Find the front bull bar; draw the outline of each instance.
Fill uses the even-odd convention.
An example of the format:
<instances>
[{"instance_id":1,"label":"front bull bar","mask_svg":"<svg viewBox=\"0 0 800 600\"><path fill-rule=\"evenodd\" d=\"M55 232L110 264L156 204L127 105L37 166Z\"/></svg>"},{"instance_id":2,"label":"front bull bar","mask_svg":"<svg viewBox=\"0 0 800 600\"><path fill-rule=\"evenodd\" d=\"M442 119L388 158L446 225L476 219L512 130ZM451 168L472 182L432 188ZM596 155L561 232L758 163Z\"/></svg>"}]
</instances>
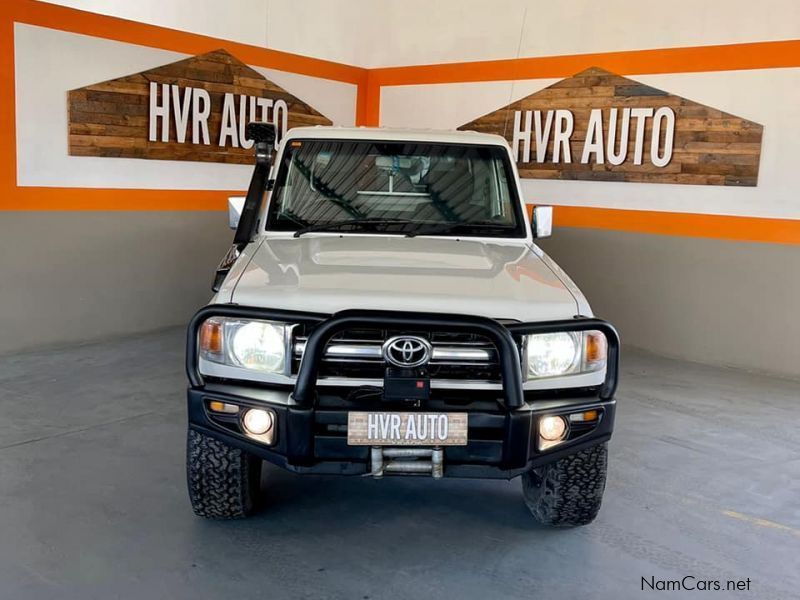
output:
<instances>
[{"instance_id":1,"label":"front bull bar","mask_svg":"<svg viewBox=\"0 0 800 600\"><path fill-rule=\"evenodd\" d=\"M541 322L502 324L491 318L462 315L365 310L345 310L328 317L322 314L220 304L206 306L196 313L189 324L187 336L186 369L191 385L196 388L204 387L204 380L198 369L198 331L203 322L214 315L250 319L261 319L315 325L307 340L293 391L293 400L302 408L312 407L317 396L316 390L320 364L328 343L333 336L348 329L359 328L396 328L423 329L459 333L474 333L486 336L495 346L498 352L505 408L515 409L524 405L524 395L520 356L514 336L563 332L600 331L605 335L607 342L607 358L605 379L598 393L599 398L605 401L613 398L617 387L620 344L618 333L611 324L601 319L578 316L572 319Z\"/></svg>"}]
</instances>

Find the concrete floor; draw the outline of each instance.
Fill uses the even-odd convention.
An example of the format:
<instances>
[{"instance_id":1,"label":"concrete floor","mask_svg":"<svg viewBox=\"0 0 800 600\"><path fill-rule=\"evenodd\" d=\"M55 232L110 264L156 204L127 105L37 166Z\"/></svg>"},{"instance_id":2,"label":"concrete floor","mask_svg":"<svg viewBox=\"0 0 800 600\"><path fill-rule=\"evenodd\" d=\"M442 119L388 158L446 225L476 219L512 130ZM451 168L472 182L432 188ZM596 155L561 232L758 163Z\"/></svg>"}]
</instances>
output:
<instances>
[{"instance_id":1,"label":"concrete floor","mask_svg":"<svg viewBox=\"0 0 800 600\"><path fill-rule=\"evenodd\" d=\"M0 358L0 599L231 598L636 598L657 593L641 591L643 578L751 579L750 592L717 593L715 597L796 598L800 584L800 384L627 352L624 356L617 429L610 446L610 475L603 508L595 524L574 530L552 530L534 525L522 503L519 482L388 479L383 481L296 476L267 468L264 483L269 489L266 509L250 521L209 523L191 515L184 484L184 375L182 369L182 332L174 331L82 347Z\"/></svg>"}]
</instances>

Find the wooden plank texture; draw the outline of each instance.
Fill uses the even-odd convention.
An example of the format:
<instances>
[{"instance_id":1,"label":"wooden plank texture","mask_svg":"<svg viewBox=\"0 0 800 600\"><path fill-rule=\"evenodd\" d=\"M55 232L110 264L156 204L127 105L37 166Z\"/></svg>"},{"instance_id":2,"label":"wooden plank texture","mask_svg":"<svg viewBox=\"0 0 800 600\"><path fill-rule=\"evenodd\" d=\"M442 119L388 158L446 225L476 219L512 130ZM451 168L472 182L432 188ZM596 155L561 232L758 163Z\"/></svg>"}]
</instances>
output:
<instances>
[{"instance_id":1,"label":"wooden plank texture","mask_svg":"<svg viewBox=\"0 0 800 600\"><path fill-rule=\"evenodd\" d=\"M574 118L574 128L569 140L571 162L553 162L553 135L549 138L544 162L537 162L535 131L531 138L531 160L523 163L520 151L518 166L521 178L529 178L739 186L756 186L758 177L763 125L753 122L614 74L597 67L593 67L463 125L458 129L500 134L513 144L515 111L521 111L522 121L526 111L541 111L543 123L548 110L569 110ZM596 164L594 154L588 165L580 163L592 109L601 109L603 116L603 140L607 142L609 131L608 118L611 108L618 108L616 140L619 148L622 108L653 108L668 107L675 113L673 156L667 165L659 167L648 161L654 120L648 119L644 128L644 159L639 166L633 163L636 125L633 118L630 124L626 159L620 166L611 165L606 158L604 164ZM663 141L658 150L663 151Z\"/></svg>"},{"instance_id":2,"label":"wooden plank texture","mask_svg":"<svg viewBox=\"0 0 800 600\"><path fill-rule=\"evenodd\" d=\"M311 125L330 125L331 121L312 107L237 59L225 50L217 50L140 73L90 85L68 92L69 155L251 164L254 150L237 147L219 145L224 97L226 93L234 94L234 103L237 120L240 95L253 96L286 103L288 110L288 128ZM192 144L191 115L184 143L178 143L174 120L170 117L168 142L149 140L149 99L151 83L179 86L181 101L188 88L200 88L208 92L211 100L211 112L208 118L209 144ZM245 104L249 112L249 99Z\"/></svg>"}]
</instances>

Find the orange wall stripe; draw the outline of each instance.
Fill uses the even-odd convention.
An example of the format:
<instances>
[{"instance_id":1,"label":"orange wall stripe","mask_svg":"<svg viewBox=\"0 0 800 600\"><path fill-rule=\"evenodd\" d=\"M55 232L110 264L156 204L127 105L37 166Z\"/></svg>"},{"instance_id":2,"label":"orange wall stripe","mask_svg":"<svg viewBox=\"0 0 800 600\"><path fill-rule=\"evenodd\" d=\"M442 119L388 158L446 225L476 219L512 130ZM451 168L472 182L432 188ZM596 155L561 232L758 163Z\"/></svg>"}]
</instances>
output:
<instances>
[{"instance_id":1,"label":"orange wall stripe","mask_svg":"<svg viewBox=\"0 0 800 600\"><path fill-rule=\"evenodd\" d=\"M554 211L554 223L556 227L566 227L613 230L665 235L710 238L752 242L800 244L800 220L733 216L564 206L555 206ZM23 187L16 190L15 206L4 206L5 198L0 201L0 209L13 210L56 211L63 210L110 211L222 211L226 209L228 196L244 194L241 190L233 191L154 190Z\"/></svg>"},{"instance_id":2,"label":"orange wall stripe","mask_svg":"<svg viewBox=\"0 0 800 600\"><path fill-rule=\"evenodd\" d=\"M355 114L355 125L365 125L365 118L367 107L367 86L366 82L360 82L357 88Z\"/></svg>"},{"instance_id":3,"label":"orange wall stripe","mask_svg":"<svg viewBox=\"0 0 800 600\"><path fill-rule=\"evenodd\" d=\"M357 96L356 119L356 125L361 126L369 126L376 127L380 125L380 86L369 71L367 76L363 82L359 84Z\"/></svg>"},{"instance_id":4,"label":"orange wall stripe","mask_svg":"<svg viewBox=\"0 0 800 600\"><path fill-rule=\"evenodd\" d=\"M11 201L4 195L0 200L0 210L16 211L223 211L227 209L227 198L232 195L244 195L245 191L165 190L113 189L101 188L61 188L39 187L17 187Z\"/></svg>"},{"instance_id":5,"label":"orange wall stripe","mask_svg":"<svg viewBox=\"0 0 800 600\"><path fill-rule=\"evenodd\" d=\"M782 41L612 52L486 61L380 68L371 70L370 75L382 86L455 83L567 77L592 66L599 66L621 75L679 73L795 67L800 66L800 40Z\"/></svg>"},{"instance_id":6,"label":"orange wall stripe","mask_svg":"<svg viewBox=\"0 0 800 600\"><path fill-rule=\"evenodd\" d=\"M15 77L13 23L8 13L10 6L4 3L0 3L0 59L4 65L0 69L0 95L3 99L0 103L0 202L5 202L10 198L16 184L16 124L15 101Z\"/></svg>"},{"instance_id":7,"label":"orange wall stripe","mask_svg":"<svg viewBox=\"0 0 800 600\"><path fill-rule=\"evenodd\" d=\"M791 244L800 244L800 220L701 214L563 206L557 206L554 210L554 226L559 227L567 227L614 230L653 234L721 239L740 241Z\"/></svg>"},{"instance_id":8,"label":"orange wall stripe","mask_svg":"<svg viewBox=\"0 0 800 600\"><path fill-rule=\"evenodd\" d=\"M194 55L224 47L247 64L348 83L357 84L366 78L366 69L325 60L313 58L161 27L59 6L33 0L3 0L13 21L123 42Z\"/></svg>"},{"instance_id":9,"label":"orange wall stripe","mask_svg":"<svg viewBox=\"0 0 800 600\"><path fill-rule=\"evenodd\" d=\"M374 76L370 73L367 78L365 97L365 110L363 122L363 126L371 126L376 127L380 126L380 103L381 87Z\"/></svg>"}]
</instances>

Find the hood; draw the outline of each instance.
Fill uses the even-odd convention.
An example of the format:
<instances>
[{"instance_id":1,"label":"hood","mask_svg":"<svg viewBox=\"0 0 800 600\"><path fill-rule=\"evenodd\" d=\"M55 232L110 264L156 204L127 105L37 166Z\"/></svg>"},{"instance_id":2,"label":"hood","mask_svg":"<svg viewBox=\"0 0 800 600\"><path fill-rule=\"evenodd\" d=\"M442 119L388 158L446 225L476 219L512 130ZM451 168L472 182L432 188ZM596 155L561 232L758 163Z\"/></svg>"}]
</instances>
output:
<instances>
[{"instance_id":1,"label":"hood","mask_svg":"<svg viewBox=\"0 0 800 600\"><path fill-rule=\"evenodd\" d=\"M577 300L539 255L523 242L490 242L471 240L369 236L322 236L309 235L298 238L267 238L257 248L239 277L223 288L220 299L230 292L230 301L243 305L331 314L346 309L390 310L486 316L497 319L536 321L571 318L578 312Z\"/></svg>"}]
</instances>

